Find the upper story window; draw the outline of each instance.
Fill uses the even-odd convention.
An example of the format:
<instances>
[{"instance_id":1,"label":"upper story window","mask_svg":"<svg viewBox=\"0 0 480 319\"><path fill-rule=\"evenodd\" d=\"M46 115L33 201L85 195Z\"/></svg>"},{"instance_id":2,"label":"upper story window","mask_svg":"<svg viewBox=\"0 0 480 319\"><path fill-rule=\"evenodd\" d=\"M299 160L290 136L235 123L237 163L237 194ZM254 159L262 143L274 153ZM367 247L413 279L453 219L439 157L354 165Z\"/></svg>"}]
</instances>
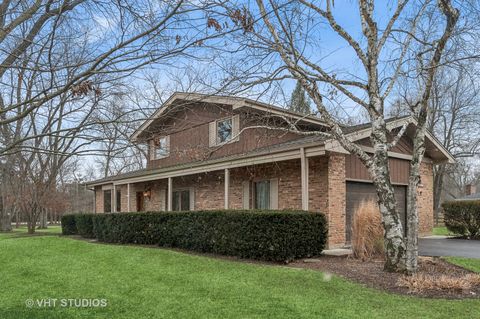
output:
<instances>
[{"instance_id":1,"label":"upper story window","mask_svg":"<svg viewBox=\"0 0 480 319\"><path fill-rule=\"evenodd\" d=\"M164 158L169 156L169 152L170 148L169 143L169 136L165 136L161 137L158 137L153 139L151 145L151 159L159 159Z\"/></svg>"},{"instance_id":2,"label":"upper story window","mask_svg":"<svg viewBox=\"0 0 480 319\"><path fill-rule=\"evenodd\" d=\"M214 121L210 123L209 132L209 143L210 147L224 144L234 142L239 140L239 129L240 125L239 120L239 115L234 115L234 116Z\"/></svg>"},{"instance_id":3,"label":"upper story window","mask_svg":"<svg viewBox=\"0 0 480 319\"><path fill-rule=\"evenodd\" d=\"M217 122L216 132L217 138L217 143L219 144L227 142L231 140L232 138L233 133L232 122L233 122L232 118L228 118Z\"/></svg>"}]
</instances>

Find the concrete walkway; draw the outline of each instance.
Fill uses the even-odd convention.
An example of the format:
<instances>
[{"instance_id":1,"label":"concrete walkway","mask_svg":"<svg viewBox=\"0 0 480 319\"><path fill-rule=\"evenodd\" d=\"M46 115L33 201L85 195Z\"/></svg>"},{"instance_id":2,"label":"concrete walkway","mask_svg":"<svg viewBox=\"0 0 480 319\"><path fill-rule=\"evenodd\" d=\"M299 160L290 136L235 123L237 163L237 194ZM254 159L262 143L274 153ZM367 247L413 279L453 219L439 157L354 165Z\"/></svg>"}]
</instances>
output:
<instances>
[{"instance_id":1,"label":"concrete walkway","mask_svg":"<svg viewBox=\"0 0 480 319\"><path fill-rule=\"evenodd\" d=\"M457 239L445 237L437 236L429 236L431 237L419 238L419 254L423 256L452 256L456 257L479 258L480 260L480 241L476 240L471 240Z\"/></svg>"}]
</instances>

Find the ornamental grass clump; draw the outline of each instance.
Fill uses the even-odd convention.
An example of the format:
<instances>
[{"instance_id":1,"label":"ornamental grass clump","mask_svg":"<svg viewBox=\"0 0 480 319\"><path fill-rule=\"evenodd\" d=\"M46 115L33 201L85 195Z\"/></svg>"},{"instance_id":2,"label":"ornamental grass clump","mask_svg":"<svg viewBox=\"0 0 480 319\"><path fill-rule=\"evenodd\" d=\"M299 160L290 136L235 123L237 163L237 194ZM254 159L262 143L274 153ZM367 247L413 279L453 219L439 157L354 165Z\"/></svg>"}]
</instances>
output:
<instances>
[{"instance_id":1,"label":"ornamental grass clump","mask_svg":"<svg viewBox=\"0 0 480 319\"><path fill-rule=\"evenodd\" d=\"M352 251L354 257L365 261L366 260L383 256L384 252L384 242L383 240L384 232L381 220L380 212L377 204L373 200L361 202L354 214L352 225Z\"/></svg>"}]
</instances>

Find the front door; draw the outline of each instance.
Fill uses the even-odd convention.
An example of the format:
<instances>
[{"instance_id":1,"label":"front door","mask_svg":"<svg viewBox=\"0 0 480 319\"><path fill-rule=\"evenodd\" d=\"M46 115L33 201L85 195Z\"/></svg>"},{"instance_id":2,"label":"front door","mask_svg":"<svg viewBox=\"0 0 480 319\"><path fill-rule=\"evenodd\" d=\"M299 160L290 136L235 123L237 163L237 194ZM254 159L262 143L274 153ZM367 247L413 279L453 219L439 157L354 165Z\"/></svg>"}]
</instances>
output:
<instances>
[{"instance_id":1,"label":"front door","mask_svg":"<svg viewBox=\"0 0 480 319\"><path fill-rule=\"evenodd\" d=\"M143 192L137 192L136 194L137 212L141 212L144 211L144 199Z\"/></svg>"}]
</instances>

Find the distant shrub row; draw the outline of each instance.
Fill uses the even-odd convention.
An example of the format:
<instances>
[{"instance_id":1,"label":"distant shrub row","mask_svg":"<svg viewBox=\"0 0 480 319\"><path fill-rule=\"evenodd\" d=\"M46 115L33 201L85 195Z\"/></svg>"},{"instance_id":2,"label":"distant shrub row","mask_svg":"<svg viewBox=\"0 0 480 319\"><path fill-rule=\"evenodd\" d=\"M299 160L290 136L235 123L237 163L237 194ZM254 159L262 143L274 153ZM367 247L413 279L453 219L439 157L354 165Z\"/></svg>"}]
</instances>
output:
<instances>
[{"instance_id":1,"label":"distant shrub row","mask_svg":"<svg viewBox=\"0 0 480 319\"><path fill-rule=\"evenodd\" d=\"M480 201L449 201L451 202L446 202L442 205L444 213L444 218L445 224L448 230L454 233L470 238L480 239Z\"/></svg>"},{"instance_id":2,"label":"distant shrub row","mask_svg":"<svg viewBox=\"0 0 480 319\"><path fill-rule=\"evenodd\" d=\"M189 250L263 260L274 261L289 261L294 259L319 255L325 247L327 232L326 220L323 214L298 211L247 211L225 210L221 211L156 212L99 214L85 214L65 215L62 219L62 231L64 235L77 234L87 238L95 238L102 242L115 243L125 243L157 245L164 247L180 248Z\"/></svg>"}]
</instances>

